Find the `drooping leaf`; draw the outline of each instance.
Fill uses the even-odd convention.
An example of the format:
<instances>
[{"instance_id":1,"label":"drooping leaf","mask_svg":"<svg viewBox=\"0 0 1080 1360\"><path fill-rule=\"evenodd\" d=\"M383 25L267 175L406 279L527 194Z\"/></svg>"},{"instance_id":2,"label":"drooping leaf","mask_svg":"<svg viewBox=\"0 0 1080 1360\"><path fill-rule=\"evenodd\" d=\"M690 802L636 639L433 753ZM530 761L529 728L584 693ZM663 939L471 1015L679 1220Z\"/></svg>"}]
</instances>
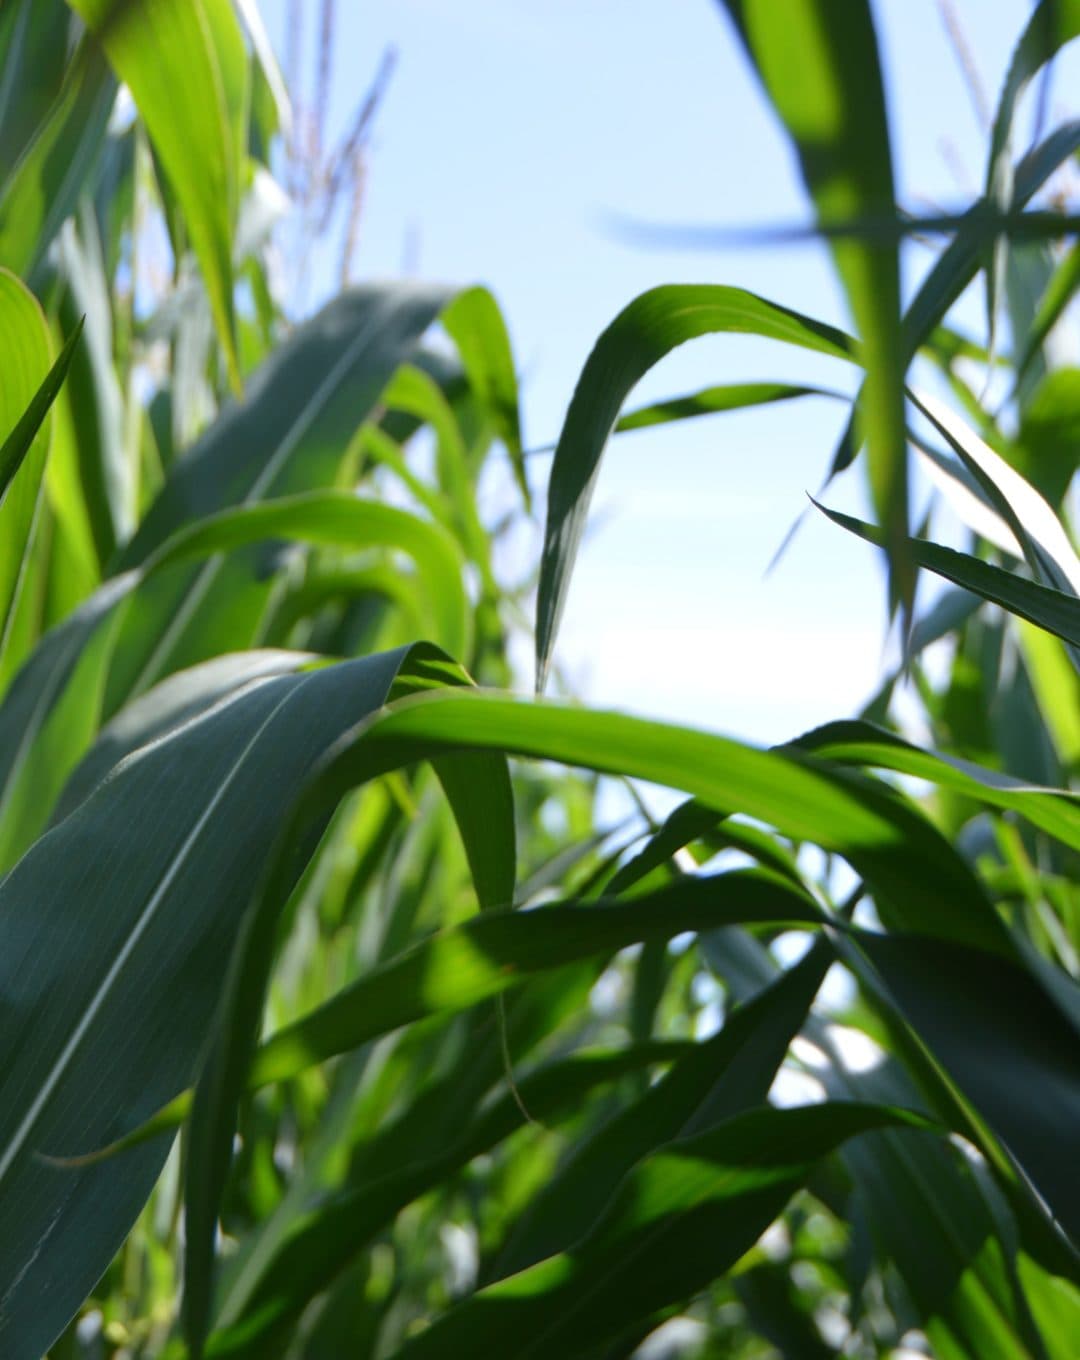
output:
<instances>
[{"instance_id":1,"label":"drooping leaf","mask_svg":"<svg viewBox=\"0 0 1080 1360\"><path fill-rule=\"evenodd\" d=\"M955 757L926 750L868 722L842 721L825 724L800 737L792 745L829 760L890 769L963 792L990 805L1012 810L1074 849L1080 850L1080 796L1066 791L1034 787L1001 773Z\"/></svg>"},{"instance_id":2,"label":"drooping leaf","mask_svg":"<svg viewBox=\"0 0 1080 1360\"><path fill-rule=\"evenodd\" d=\"M398 764L410 750L428 757L444 748L501 749L511 754L563 762L640 778L679 789L722 811L737 811L770 824L792 839L807 840L843 855L872 886L879 906L906 929L960 939L1012 955L1012 947L971 871L952 848L911 805L879 783L830 768L809 758L764 751L719 736L600 711L585 711L550 703L527 703L492 694L460 691L403 700L357 735L353 757L361 770Z\"/></svg>"},{"instance_id":3,"label":"drooping leaf","mask_svg":"<svg viewBox=\"0 0 1080 1360\"><path fill-rule=\"evenodd\" d=\"M944 404L924 392L914 396L917 406L932 422L975 478L1020 543L1033 570L1050 585L1075 596L1080 594L1080 561L1060 521L1044 497Z\"/></svg>"},{"instance_id":4,"label":"drooping leaf","mask_svg":"<svg viewBox=\"0 0 1080 1360\"><path fill-rule=\"evenodd\" d=\"M755 334L847 360L855 360L855 342L843 332L740 289L714 285L672 285L651 290L630 303L599 337L580 375L556 448L549 481L547 514L537 607L537 689L543 690L554 644L602 453L628 393L652 366L678 345L711 333Z\"/></svg>"}]
</instances>

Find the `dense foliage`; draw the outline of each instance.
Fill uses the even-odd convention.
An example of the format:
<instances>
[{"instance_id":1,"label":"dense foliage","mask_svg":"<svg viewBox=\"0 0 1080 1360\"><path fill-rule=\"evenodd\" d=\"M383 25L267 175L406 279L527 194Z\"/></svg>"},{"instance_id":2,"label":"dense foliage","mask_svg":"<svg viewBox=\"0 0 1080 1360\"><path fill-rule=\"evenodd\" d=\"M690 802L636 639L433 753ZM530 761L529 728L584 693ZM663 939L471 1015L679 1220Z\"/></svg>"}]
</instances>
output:
<instances>
[{"instance_id":1,"label":"dense foliage","mask_svg":"<svg viewBox=\"0 0 1080 1360\"><path fill-rule=\"evenodd\" d=\"M1055 366L1055 339L1080 280L1073 219L1044 190L1080 147L1080 122L1055 127L1018 159L1012 129L1023 92L1080 28L1080 3L1040 0L1020 41L993 123L984 194L959 218L934 224L944 245L908 306L901 308L900 242L919 225L897 212L873 12L864 0L725 0L726 18L791 140L858 334L723 284L659 287L631 302L600 337L571 398L551 470L538 578L503 580L498 543L532 507L513 358L503 317L488 291L409 283L350 288L303 322L287 309L271 262L287 98L252 0L8 0L0 9L0 1188L0 1354L7 1360L72 1357L623 1356L883 1355L1074 1360L1080 1344L1080 888L1080 680L1080 568L1066 519L1080 448L1080 370ZM535 590L538 688L543 689L603 450L619 431L816 393L805 384L728 384L627 413L634 384L676 345L715 332L757 335L859 367L864 377L829 476L865 468L875 523L827 511L840 527L882 546L904 657L866 712L771 748L513 692L512 641L528 632ZM669 819L600 824L596 798L606 780L656 782L685 796ZM962 551L909 524L909 461L918 457L966 530ZM973 282L986 290L988 334L975 341L947 325L952 306ZM921 613L913 589L920 568L950 583ZM903 689L922 726L902 731L893 698Z\"/></svg>"}]
</instances>

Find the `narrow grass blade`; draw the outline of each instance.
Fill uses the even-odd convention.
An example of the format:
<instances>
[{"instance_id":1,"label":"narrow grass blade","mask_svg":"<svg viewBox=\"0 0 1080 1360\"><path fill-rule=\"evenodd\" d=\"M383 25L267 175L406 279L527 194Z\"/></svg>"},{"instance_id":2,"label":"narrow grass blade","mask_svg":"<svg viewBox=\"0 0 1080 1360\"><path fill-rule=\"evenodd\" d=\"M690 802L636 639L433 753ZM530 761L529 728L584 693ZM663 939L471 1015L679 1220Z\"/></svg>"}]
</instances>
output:
<instances>
[{"instance_id":1,"label":"narrow grass blade","mask_svg":"<svg viewBox=\"0 0 1080 1360\"><path fill-rule=\"evenodd\" d=\"M722 412L742 409L812 396L822 396L845 401L843 394L814 386L765 382L711 386L681 397L669 399L630 411L620 416L614 427L614 432L619 433Z\"/></svg>"},{"instance_id":2,"label":"narrow grass blade","mask_svg":"<svg viewBox=\"0 0 1080 1360\"><path fill-rule=\"evenodd\" d=\"M964 553L923 540L911 539L912 557L919 565L991 602L996 604L1054 634L1075 647L1080 647L1080 602L1075 595L1033 581ZM832 521L865 541L884 547L884 536L877 527L820 505L819 509Z\"/></svg>"}]
</instances>

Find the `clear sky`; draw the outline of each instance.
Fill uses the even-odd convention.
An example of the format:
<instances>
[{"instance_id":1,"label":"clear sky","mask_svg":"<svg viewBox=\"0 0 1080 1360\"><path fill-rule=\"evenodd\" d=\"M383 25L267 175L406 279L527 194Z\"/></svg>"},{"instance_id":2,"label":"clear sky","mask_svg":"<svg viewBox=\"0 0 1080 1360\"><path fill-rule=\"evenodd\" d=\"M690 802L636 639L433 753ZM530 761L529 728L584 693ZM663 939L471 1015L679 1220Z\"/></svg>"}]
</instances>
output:
<instances>
[{"instance_id":1,"label":"clear sky","mask_svg":"<svg viewBox=\"0 0 1080 1360\"><path fill-rule=\"evenodd\" d=\"M372 140L356 277L390 277L406 269L446 281L489 284L505 310L521 370L526 441L539 446L555 438L580 369L598 333L634 295L660 282L718 282L740 285L831 322L848 323L826 256L819 246L691 252L631 245L612 229L614 217L699 225L807 221L807 206L788 147L739 53L727 18L711 0L338 0L330 124L339 130L367 88L384 50L393 43L400 58ZM872 551L816 517L809 520L776 572L763 578L771 555L827 468L847 408L816 399L627 435L609 448L556 655L589 702L707 727L765 743L783 740L817 722L850 715L875 689L882 659L884 600L880 567ZM874 6L884 56L900 202L916 211L963 205L983 179L986 142L934 0L883 0ZM665 360L634 393L634 404L710 384L752 379L802 379L851 390L852 376L839 364L744 337L696 341ZM954 0L991 107L1030 6L1018 0ZM285 0L262 0L261 9L278 51L285 44ZM851 474L828 496L833 505L862 509L861 479ZM310 72L319 4L302 0L308 49L300 57ZM1050 108L1057 110L1078 70L1073 58L1052 83ZM908 293L931 257L912 246L904 264ZM959 316L977 331L981 300L970 296ZM326 263L314 270L313 301L331 285ZM549 459L532 460L535 486L542 493Z\"/></svg>"}]
</instances>

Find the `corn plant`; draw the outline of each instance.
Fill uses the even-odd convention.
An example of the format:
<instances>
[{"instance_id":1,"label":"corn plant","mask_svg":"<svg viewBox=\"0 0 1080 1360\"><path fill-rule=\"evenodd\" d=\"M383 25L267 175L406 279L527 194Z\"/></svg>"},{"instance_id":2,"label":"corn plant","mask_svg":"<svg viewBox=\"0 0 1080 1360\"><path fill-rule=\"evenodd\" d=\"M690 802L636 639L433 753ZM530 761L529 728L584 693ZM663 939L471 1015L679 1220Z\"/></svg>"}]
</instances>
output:
<instances>
[{"instance_id":1,"label":"corn plant","mask_svg":"<svg viewBox=\"0 0 1080 1360\"><path fill-rule=\"evenodd\" d=\"M721 8L789 138L850 308L851 331L726 284L660 286L631 302L598 339L573 393L553 458L538 576L507 580L499 540L534 512L508 328L489 291L412 283L350 287L303 321L291 316L275 267L276 169L289 99L252 0L9 0L0 10L0 1118L0 1356L83 1357L768 1356L1075 1357L1080 1336L1080 891L1080 804L1080 569L1067 522L1080 416L1080 373L1056 360L1079 277L1072 216L1045 189L1080 149L1080 123L1065 122L1018 155L1013 127L1022 94L1080 29L1080 4L1040 0L1020 38L992 126L984 193L958 216L918 224L897 210L876 32L865 0L726 0ZM636 428L816 393L806 384L726 384L629 411L631 389L671 349L706 333L748 334L829 356L858 376L828 480L864 468L873 521L819 507L842 529L882 547L901 653L868 709L772 747L546 697L562 610L604 452ZM909 473L916 459L964 527L962 548L935 541L936 508L913 530ZM903 239L932 226L946 242L905 307L898 278ZM973 339L949 324L954 303L974 283L986 293L986 335ZM536 695L510 664L536 592ZM597 794L613 782L633 796L626 821L604 822ZM658 823L634 781L665 785L683 799ZM949 583L924 609L914 593L920 571Z\"/></svg>"}]
</instances>

